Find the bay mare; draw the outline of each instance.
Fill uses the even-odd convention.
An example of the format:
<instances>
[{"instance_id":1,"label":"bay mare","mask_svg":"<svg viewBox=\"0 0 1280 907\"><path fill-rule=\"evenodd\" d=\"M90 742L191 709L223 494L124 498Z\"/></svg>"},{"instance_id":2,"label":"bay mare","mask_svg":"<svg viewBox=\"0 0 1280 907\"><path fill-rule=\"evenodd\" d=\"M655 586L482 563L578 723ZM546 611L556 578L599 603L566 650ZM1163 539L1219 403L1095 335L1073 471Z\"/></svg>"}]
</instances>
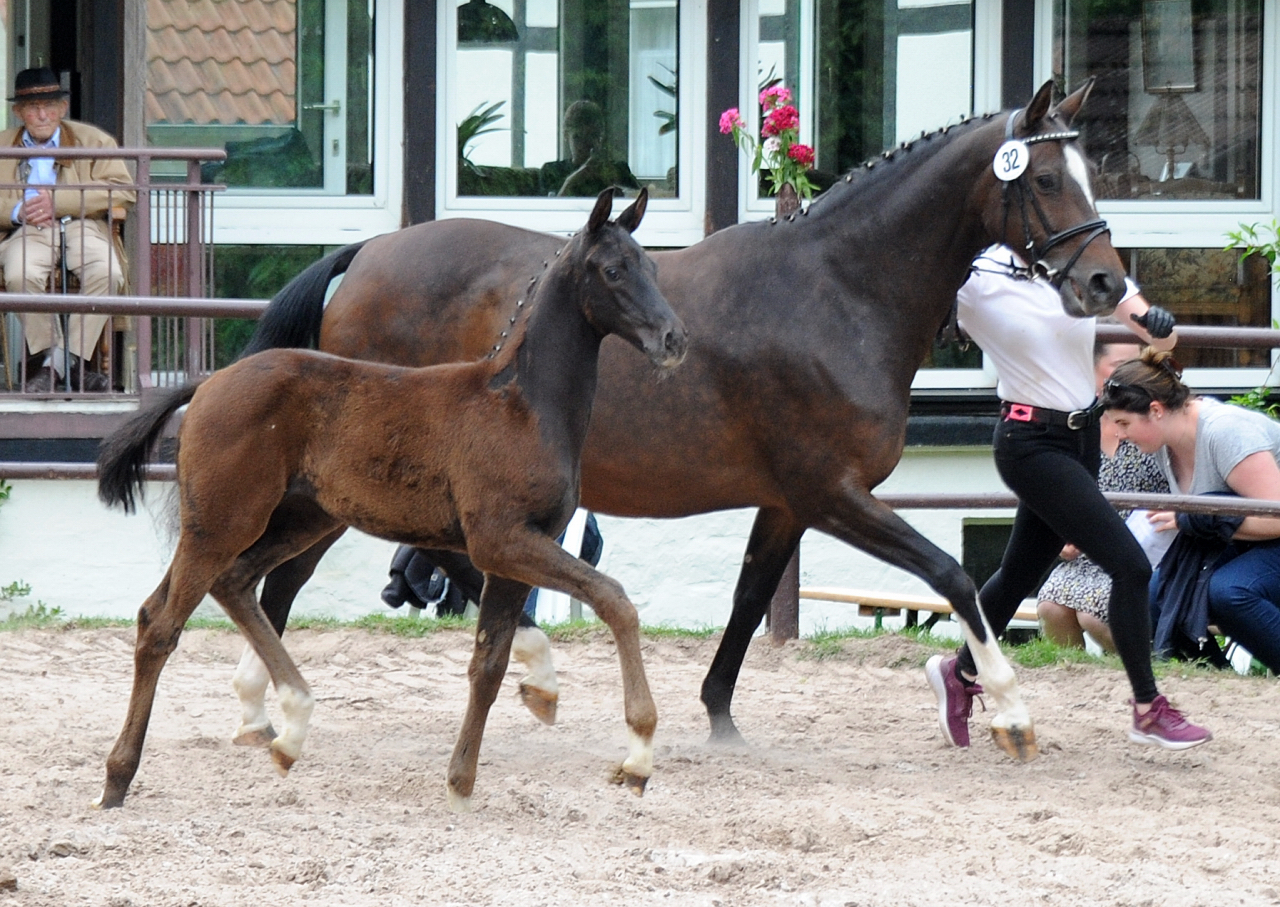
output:
<instances>
[{"instance_id":1,"label":"bay mare","mask_svg":"<svg viewBox=\"0 0 1280 907\"><path fill-rule=\"evenodd\" d=\"M409 369L290 349L269 350L243 359L198 384L182 388L148 405L105 441L99 458L99 492L104 502L131 510L144 462L172 413L189 403L179 432L178 469L180 536L170 569L139 612L134 682L126 721L108 761L101 806L121 806L137 768L160 673L190 614L211 593L248 638L275 684L286 723L279 737L267 728L242 728L240 736L260 734L283 775L300 755L313 703L310 690L256 601L255 589L266 572L348 526L400 543L466 552L485 576L470 676L468 707L448 771L448 795L455 810L469 805L485 721L505 672L519 613L532 586L553 588L590 603L614 633L622 669L625 713L632 744L617 779L641 794L652 770L656 712L641 662L638 613L619 585L563 550L555 541L578 505L579 461L595 394L599 348L605 335L617 334L665 371L683 360L687 332L656 286L656 267L631 236L644 214L647 192L611 223L612 189L602 192L584 230L552 251L535 283L507 306L532 310L518 331L495 332L489 356L480 361Z\"/></svg>"},{"instance_id":2,"label":"bay mare","mask_svg":"<svg viewBox=\"0 0 1280 907\"><path fill-rule=\"evenodd\" d=\"M600 388L583 456L582 505L616 516L677 517L731 508L758 507L721 644L701 688L714 740L741 740L729 710L739 669L785 568L806 529L817 529L913 574L951 602L979 664L983 684L997 706L991 729L997 743L1021 759L1035 756L1034 733L1010 668L979 613L974 585L957 563L871 495L898 463L904 446L911 383L978 252L998 241L1022 250L1042 276L1058 285L1065 311L1076 316L1106 315L1121 299L1124 271L1092 202L1087 164L1070 126L1086 101L1090 82L1053 107L1047 82L1024 109L982 117L923 136L856 169L799 215L724 229L683 250L655 253L661 288L691 331L690 355L679 373L660 383L611 343L602 351ZM342 355L404 365L476 359L509 315L508 299L534 275L560 239L486 221L446 220L419 225L338 250L307 269L272 301L249 348L312 344ZM261 604L281 629L294 595L324 552L318 546L267 585ZM1010 139L1020 140L1026 171L1008 182L996 178L995 160ZM321 303L328 281L346 271L327 308Z\"/></svg>"}]
</instances>

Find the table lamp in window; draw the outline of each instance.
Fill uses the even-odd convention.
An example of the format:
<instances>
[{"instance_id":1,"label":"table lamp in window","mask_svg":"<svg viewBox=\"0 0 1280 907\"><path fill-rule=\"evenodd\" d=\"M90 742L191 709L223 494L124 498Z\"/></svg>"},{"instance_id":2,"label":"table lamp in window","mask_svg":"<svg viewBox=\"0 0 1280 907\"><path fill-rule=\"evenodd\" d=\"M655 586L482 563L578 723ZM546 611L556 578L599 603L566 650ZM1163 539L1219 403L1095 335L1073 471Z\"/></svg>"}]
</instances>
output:
<instances>
[{"instance_id":1,"label":"table lamp in window","mask_svg":"<svg viewBox=\"0 0 1280 907\"><path fill-rule=\"evenodd\" d=\"M1151 146L1167 158L1159 180L1164 181L1187 175L1178 171L1177 155L1183 153L1192 145L1209 146L1209 139L1180 93L1173 91L1160 92L1139 125L1133 137L1133 144ZM1184 171L1190 167L1184 164Z\"/></svg>"}]
</instances>

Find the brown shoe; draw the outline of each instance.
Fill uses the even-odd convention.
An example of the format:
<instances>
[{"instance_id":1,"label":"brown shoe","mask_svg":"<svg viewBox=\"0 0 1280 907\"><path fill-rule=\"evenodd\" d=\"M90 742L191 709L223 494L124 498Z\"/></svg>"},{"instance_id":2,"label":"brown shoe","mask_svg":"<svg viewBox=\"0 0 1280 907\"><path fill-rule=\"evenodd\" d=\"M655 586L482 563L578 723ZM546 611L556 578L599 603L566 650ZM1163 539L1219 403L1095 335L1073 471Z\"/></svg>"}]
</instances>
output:
<instances>
[{"instance_id":1,"label":"brown shoe","mask_svg":"<svg viewBox=\"0 0 1280 907\"><path fill-rule=\"evenodd\" d=\"M28 393L47 393L54 390L54 373L50 367L45 366L31 374L24 386L24 391Z\"/></svg>"},{"instance_id":2,"label":"brown shoe","mask_svg":"<svg viewBox=\"0 0 1280 907\"><path fill-rule=\"evenodd\" d=\"M109 390L109 380L104 374L94 371L85 371L83 378L83 385L81 389L85 392L96 393L105 392Z\"/></svg>"}]
</instances>

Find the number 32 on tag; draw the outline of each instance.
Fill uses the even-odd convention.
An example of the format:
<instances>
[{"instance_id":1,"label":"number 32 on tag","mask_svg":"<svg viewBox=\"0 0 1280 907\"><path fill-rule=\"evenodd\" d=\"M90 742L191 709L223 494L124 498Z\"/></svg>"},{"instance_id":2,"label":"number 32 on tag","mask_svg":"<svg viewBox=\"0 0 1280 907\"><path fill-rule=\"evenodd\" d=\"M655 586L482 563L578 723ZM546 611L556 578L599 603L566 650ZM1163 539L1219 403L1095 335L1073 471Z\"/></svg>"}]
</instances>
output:
<instances>
[{"instance_id":1,"label":"number 32 on tag","mask_svg":"<svg viewBox=\"0 0 1280 907\"><path fill-rule=\"evenodd\" d=\"M1029 148L1025 142L1017 140L1011 140L1005 142L997 151L993 161L993 169L997 178L1003 181L1011 181L1016 179L1024 173L1029 163Z\"/></svg>"}]
</instances>

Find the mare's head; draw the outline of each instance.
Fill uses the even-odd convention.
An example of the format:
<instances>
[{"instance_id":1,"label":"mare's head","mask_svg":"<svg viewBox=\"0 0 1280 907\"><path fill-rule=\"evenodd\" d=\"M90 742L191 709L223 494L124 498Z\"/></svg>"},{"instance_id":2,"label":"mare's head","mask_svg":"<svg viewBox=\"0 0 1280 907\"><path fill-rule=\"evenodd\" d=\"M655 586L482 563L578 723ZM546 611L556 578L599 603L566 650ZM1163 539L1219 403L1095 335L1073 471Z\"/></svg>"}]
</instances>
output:
<instances>
[{"instance_id":1,"label":"mare's head","mask_svg":"<svg viewBox=\"0 0 1280 907\"><path fill-rule=\"evenodd\" d=\"M1092 88L1093 79L1055 106L1052 102L1052 82L1046 82L1025 109L1012 112L991 127L1004 130L991 170L992 191L988 193L983 219L990 235L1021 254L1036 275L1049 280L1060 293L1064 310L1071 315L1081 317L1109 314L1123 297L1125 276L1121 261L1111 244L1106 223L1098 216L1091 187L1091 168L1078 143L1078 131L1071 128Z\"/></svg>"},{"instance_id":2,"label":"mare's head","mask_svg":"<svg viewBox=\"0 0 1280 907\"><path fill-rule=\"evenodd\" d=\"M683 360L687 347L687 330L658 288L656 265L631 234L639 225L647 205L647 189L642 189L638 198L613 221L609 220L614 195L611 188L601 192L585 228L574 237L560 256L578 275L584 314L600 335L617 334L643 352L656 365L665 369L673 368Z\"/></svg>"}]
</instances>

